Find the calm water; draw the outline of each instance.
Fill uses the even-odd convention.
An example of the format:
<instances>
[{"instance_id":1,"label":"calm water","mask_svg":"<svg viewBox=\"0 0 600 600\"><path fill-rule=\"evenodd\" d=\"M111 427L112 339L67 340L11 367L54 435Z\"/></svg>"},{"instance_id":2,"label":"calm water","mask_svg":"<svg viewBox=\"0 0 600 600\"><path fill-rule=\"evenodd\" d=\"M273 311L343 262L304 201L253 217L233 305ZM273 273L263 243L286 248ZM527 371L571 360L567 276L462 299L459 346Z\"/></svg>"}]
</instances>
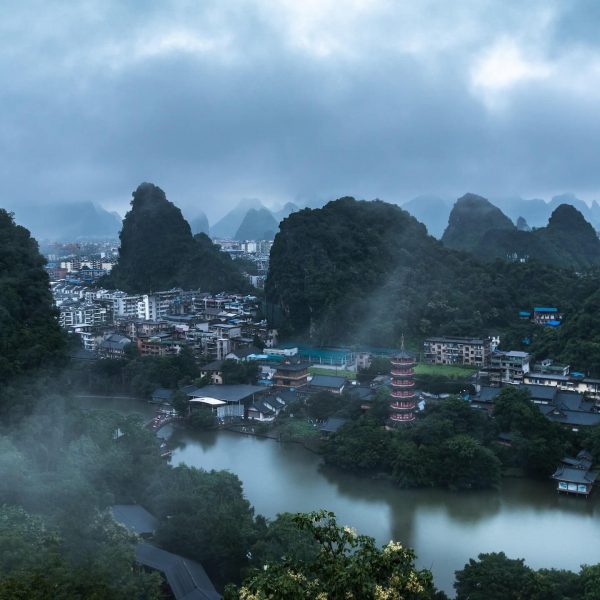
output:
<instances>
[{"instance_id":1,"label":"calm water","mask_svg":"<svg viewBox=\"0 0 600 600\"><path fill-rule=\"evenodd\" d=\"M439 490L403 491L385 482L372 481L324 468L319 457L294 444L280 444L275 441L226 432L208 432L198 433L179 430L173 433L171 440L175 446L171 464L185 464L206 469L226 469L238 475L244 486L245 494L258 513L272 518L279 512L311 511L323 508L335 512L340 523L372 536L382 545L393 538L417 550L419 566L432 568L437 586L451 594L454 571L463 567L467 560L482 552L503 551L510 557L523 557L531 567L554 567L578 570L580 564L600 562L600 493L589 499L558 497L551 482L505 481L500 492L452 493Z\"/></svg>"}]
</instances>

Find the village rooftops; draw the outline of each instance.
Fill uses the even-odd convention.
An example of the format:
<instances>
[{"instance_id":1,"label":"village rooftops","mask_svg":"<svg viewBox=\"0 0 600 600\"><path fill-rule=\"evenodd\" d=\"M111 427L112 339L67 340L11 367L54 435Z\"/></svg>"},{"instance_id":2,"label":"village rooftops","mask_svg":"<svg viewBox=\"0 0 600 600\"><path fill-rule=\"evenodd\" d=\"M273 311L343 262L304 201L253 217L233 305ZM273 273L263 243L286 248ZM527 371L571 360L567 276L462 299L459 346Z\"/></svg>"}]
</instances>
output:
<instances>
[{"instance_id":1,"label":"village rooftops","mask_svg":"<svg viewBox=\"0 0 600 600\"><path fill-rule=\"evenodd\" d=\"M542 401L549 402L553 401L556 395L557 390L554 386L550 386L530 384L522 384L519 388L526 390L530 393L531 397L534 402L538 401Z\"/></svg>"},{"instance_id":2,"label":"village rooftops","mask_svg":"<svg viewBox=\"0 0 600 600\"><path fill-rule=\"evenodd\" d=\"M149 544L141 543L136 547L135 554L136 561L145 566L163 573L176 600L219 600L221 597L215 589L204 569L199 563L171 553Z\"/></svg>"},{"instance_id":3,"label":"village rooftops","mask_svg":"<svg viewBox=\"0 0 600 600\"><path fill-rule=\"evenodd\" d=\"M327 433L334 433L338 431L349 419L338 417L329 417L323 425L321 426L320 431Z\"/></svg>"},{"instance_id":4,"label":"village rooftops","mask_svg":"<svg viewBox=\"0 0 600 600\"><path fill-rule=\"evenodd\" d=\"M497 350L496 353L507 357L516 358L526 358L530 356L529 353L522 351L507 351Z\"/></svg>"},{"instance_id":5,"label":"village rooftops","mask_svg":"<svg viewBox=\"0 0 600 600\"><path fill-rule=\"evenodd\" d=\"M142 506L134 504L132 505L112 505L111 510L114 519L123 525L132 532L141 535L152 535L158 526L158 520Z\"/></svg>"},{"instance_id":6,"label":"village rooftops","mask_svg":"<svg viewBox=\"0 0 600 600\"><path fill-rule=\"evenodd\" d=\"M443 343L451 343L468 344L484 344L487 340L480 338L472 338L452 336L443 336L441 337L428 337L424 342Z\"/></svg>"},{"instance_id":7,"label":"village rooftops","mask_svg":"<svg viewBox=\"0 0 600 600\"><path fill-rule=\"evenodd\" d=\"M237 385L209 385L186 392L190 398L190 402L198 401L208 399L216 400L219 403L231 403L240 402L252 396L256 393L265 391L265 387L243 384Z\"/></svg>"},{"instance_id":8,"label":"village rooftops","mask_svg":"<svg viewBox=\"0 0 600 600\"><path fill-rule=\"evenodd\" d=\"M216 360L207 364L200 368L200 371L212 371L214 372L221 371L223 366L223 360Z\"/></svg>"},{"instance_id":9,"label":"village rooftops","mask_svg":"<svg viewBox=\"0 0 600 600\"><path fill-rule=\"evenodd\" d=\"M590 412L586 412L578 410L567 410L551 405L538 405L539 410L550 420L561 424L562 425L567 425L573 428L594 426L600 424L600 413Z\"/></svg>"},{"instance_id":10,"label":"village rooftops","mask_svg":"<svg viewBox=\"0 0 600 600\"><path fill-rule=\"evenodd\" d=\"M330 389L339 389L343 388L346 382L346 378L340 376L318 375L314 375L310 383L311 387Z\"/></svg>"}]
</instances>

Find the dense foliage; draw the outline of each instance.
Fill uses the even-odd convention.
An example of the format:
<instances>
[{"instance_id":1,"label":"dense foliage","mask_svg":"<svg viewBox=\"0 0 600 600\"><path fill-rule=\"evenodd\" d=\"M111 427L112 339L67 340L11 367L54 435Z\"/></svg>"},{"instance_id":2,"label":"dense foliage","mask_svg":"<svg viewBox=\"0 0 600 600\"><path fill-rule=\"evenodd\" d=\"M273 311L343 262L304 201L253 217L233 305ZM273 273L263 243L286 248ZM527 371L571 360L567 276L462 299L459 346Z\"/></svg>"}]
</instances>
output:
<instances>
[{"instance_id":1,"label":"dense foliage","mask_svg":"<svg viewBox=\"0 0 600 600\"><path fill-rule=\"evenodd\" d=\"M175 389L181 386L200 382L200 368L190 349L184 346L179 354L165 357L151 356L140 356L134 349L128 352L124 358L118 359L77 362L72 363L68 372L70 384L75 390L99 394L133 395L143 398L149 398L152 392L157 388Z\"/></svg>"},{"instance_id":2,"label":"dense foliage","mask_svg":"<svg viewBox=\"0 0 600 600\"><path fill-rule=\"evenodd\" d=\"M208 291L242 291L248 289L248 285L241 274L235 262L216 245L202 232L193 237L190 227L178 208L168 200L161 188L149 183L143 183L134 192L130 210L125 217L120 237L119 261L104 283L133 293L163 290L175 287L198 288Z\"/></svg>"},{"instance_id":3,"label":"dense foliage","mask_svg":"<svg viewBox=\"0 0 600 600\"><path fill-rule=\"evenodd\" d=\"M475 256L448 249L427 234L424 227L397 206L378 201L366 202L343 198L316 210L307 209L294 213L282 223L271 252L270 268L265 290L269 320L283 335L308 338L319 344L360 344L398 346L402 332L417 344L423 337L431 335L487 335L492 332L500 333L512 349L526 348L540 358L567 360L578 369L600 375L600 349L597 340L600 329L600 311L596 310L600 277L594 272L579 273L532 261L524 264L501 261L481 264ZM518 311L534 306L558 306L565 316L565 322L558 332L551 332L542 327L524 324L518 317ZM586 344L577 346L582 338Z\"/></svg>"},{"instance_id":4,"label":"dense foliage","mask_svg":"<svg viewBox=\"0 0 600 600\"><path fill-rule=\"evenodd\" d=\"M298 529L310 533L319 549L317 556L303 561L293 556L285 556L279 561L266 563L262 569L257 569L246 578L239 589L230 586L225 598L266 600L272 598L287 600L326 598L332 600L353 599L402 598L408 600L430 599L436 597L431 572L427 570L417 570L414 564L415 554L394 541L381 548L377 547L373 538L357 534L351 528L338 526L333 513L323 511L303 515L298 513L293 519Z\"/></svg>"},{"instance_id":5,"label":"dense foliage","mask_svg":"<svg viewBox=\"0 0 600 600\"><path fill-rule=\"evenodd\" d=\"M483 411L473 409L467 401L456 397L434 403L411 425L387 431L383 426L387 418L387 391L382 391L367 414L351 420L330 437L324 447L324 456L327 463L342 469L369 474L385 474L402 487L421 487L438 486L453 489L471 489L495 487L499 484L502 469L517 470L532 477L547 478L564 455L574 453L586 444L595 452L600 452L600 427L588 431L585 439L563 429L543 416L531 401L527 392L506 387L497 398L493 418ZM498 443L498 433L509 434L511 445Z\"/></svg>"},{"instance_id":6,"label":"dense foliage","mask_svg":"<svg viewBox=\"0 0 600 600\"><path fill-rule=\"evenodd\" d=\"M402 487L418 487L439 486L454 489L470 489L494 487L499 483L501 464L493 451L488 447L495 437L495 424L486 414L472 409L467 402L457 397L442 401L428 409L424 417L411 426L387 431L383 426L387 416L387 401L383 394L378 400L386 410L369 411L368 415L348 423L330 438L324 449L325 460L329 464L348 470L369 473L386 473Z\"/></svg>"},{"instance_id":7,"label":"dense foliage","mask_svg":"<svg viewBox=\"0 0 600 600\"><path fill-rule=\"evenodd\" d=\"M4 385L17 376L25 374L30 375L44 365L51 366L62 359L65 346L65 341L58 325L49 286L48 276L43 267L45 262L38 250L37 244L26 229L15 224L11 214L0 208L0 384ZM5 409L4 394L3 393L0 403Z\"/></svg>"},{"instance_id":8,"label":"dense foliage","mask_svg":"<svg viewBox=\"0 0 600 600\"><path fill-rule=\"evenodd\" d=\"M535 570L526 565L523 559L509 559L503 552L478 555L478 560L470 559L463 569L456 572L456 600L595 600L600 597L600 565L582 566L579 573L564 570L546 569Z\"/></svg>"}]
</instances>

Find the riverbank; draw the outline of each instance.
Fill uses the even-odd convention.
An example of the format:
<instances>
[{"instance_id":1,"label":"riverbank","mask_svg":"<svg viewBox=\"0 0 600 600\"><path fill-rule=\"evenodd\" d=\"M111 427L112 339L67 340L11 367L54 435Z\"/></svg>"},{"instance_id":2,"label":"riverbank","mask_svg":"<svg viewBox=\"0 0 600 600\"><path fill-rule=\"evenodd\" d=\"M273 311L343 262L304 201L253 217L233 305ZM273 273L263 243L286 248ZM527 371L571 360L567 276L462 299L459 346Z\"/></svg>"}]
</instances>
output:
<instances>
[{"instance_id":1,"label":"riverbank","mask_svg":"<svg viewBox=\"0 0 600 600\"><path fill-rule=\"evenodd\" d=\"M600 500L596 495L585 500L560 496L554 492L552 483L513 478L503 480L499 490L456 492L440 489L402 489L386 481L371 479L327 467L319 455L307 451L298 443L279 443L271 437L223 430L196 432L186 429L176 429L171 438L173 466L181 463L206 469L226 469L239 476L243 483L245 495L259 513L271 519L281 512L305 512L322 509L335 511L339 521L375 538L382 545L393 539L416 549L420 568L432 568L437 586L453 595L454 572L482 552L503 551L513 558L522 557L534 568L564 568L577 571L580 563L600 563Z\"/></svg>"}]
</instances>

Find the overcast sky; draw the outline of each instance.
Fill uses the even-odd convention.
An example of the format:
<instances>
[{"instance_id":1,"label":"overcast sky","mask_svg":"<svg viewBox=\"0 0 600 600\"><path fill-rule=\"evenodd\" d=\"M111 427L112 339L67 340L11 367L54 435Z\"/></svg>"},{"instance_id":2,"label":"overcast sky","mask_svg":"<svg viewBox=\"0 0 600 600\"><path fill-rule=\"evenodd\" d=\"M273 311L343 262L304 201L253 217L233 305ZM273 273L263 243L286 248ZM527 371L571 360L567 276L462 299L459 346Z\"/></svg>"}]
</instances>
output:
<instances>
[{"instance_id":1,"label":"overcast sky","mask_svg":"<svg viewBox=\"0 0 600 600\"><path fill-rule=\"evenodd\" d=\"M61 2L20 0L0 3L0 172L4 204L90 200L125 213L133 189L144 179L162 186L169 198L193 216L195 205L214 219L242 197L257 197L270 204L351 195L401 203L418 194L437 194L451 199L470 191L490 196L514 194L543 197L571 190L587 201L600 197L600 2L593 0L402 1L398 0L197 0L183 1L65 0Z\"/></svg>"}]
</instances>

